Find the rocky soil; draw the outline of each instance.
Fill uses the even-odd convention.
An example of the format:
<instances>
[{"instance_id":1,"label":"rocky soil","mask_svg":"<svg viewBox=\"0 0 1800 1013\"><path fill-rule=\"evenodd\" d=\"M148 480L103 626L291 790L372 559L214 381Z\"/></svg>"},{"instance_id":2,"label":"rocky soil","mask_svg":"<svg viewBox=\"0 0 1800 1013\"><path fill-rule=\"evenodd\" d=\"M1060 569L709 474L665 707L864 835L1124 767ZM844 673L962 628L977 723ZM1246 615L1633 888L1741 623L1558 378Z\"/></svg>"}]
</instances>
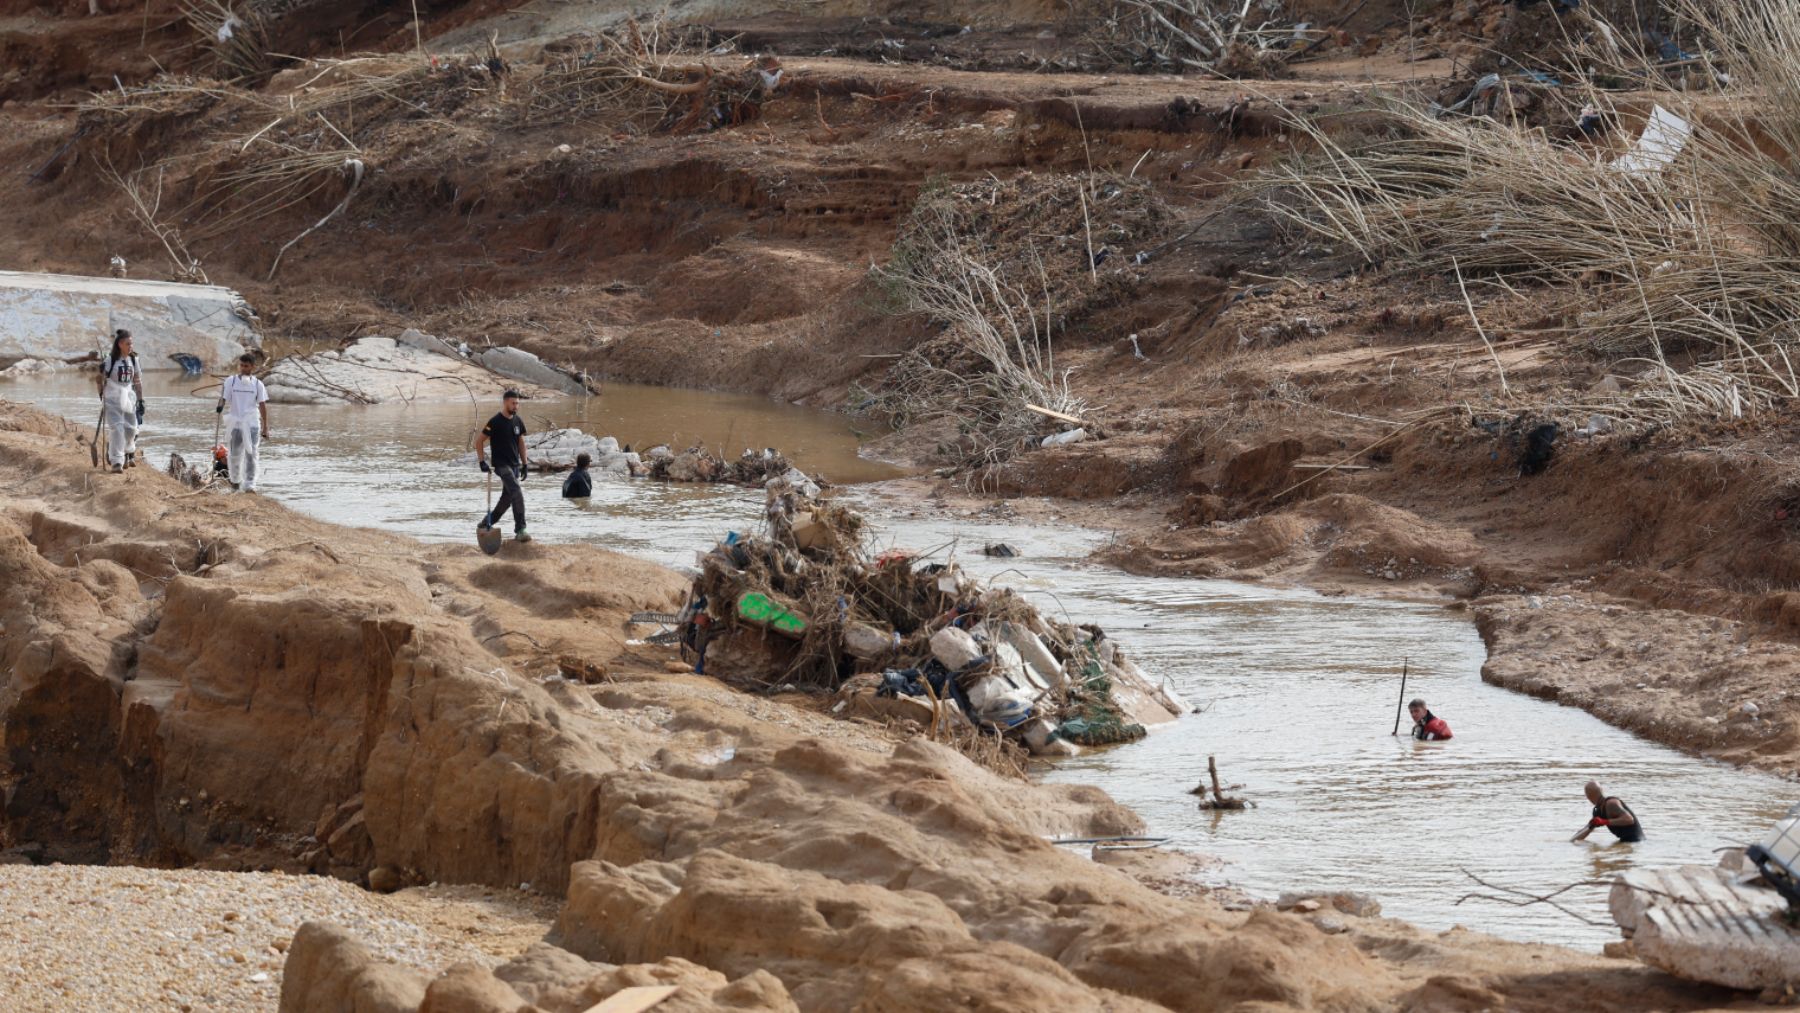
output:
<instances>
[{"instance_id":1,"label":"rocky soil","mask_svg":"<svg viewBox=\"0 0 1800 1013\"><path fill-rule=\"evenodd\" d=\"M322 919L358 936L373 956L422 974L458 962L496 963L515 958L538 941L556 906L546 897L514 890L453 886L420 887L385 896L331 877L92 866L9 864L0 869L0 994L15 1011L254 1010L275 1008L281 994L288 951L303 923Z\"/></svg>"}]
</instances>

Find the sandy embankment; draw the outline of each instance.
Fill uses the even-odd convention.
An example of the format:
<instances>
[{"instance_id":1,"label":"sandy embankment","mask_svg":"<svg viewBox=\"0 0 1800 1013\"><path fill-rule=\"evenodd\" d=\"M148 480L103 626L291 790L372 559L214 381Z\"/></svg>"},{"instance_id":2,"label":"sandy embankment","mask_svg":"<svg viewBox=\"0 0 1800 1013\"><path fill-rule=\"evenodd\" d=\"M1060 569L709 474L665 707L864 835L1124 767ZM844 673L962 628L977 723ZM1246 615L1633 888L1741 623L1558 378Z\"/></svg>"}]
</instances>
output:
<instances>
[{"instance_id":1,"label":"sandy embankment","mask_svg":"<svg viewBox=\"0 0 1800 1013\"><path fill-rule=\"evenodd\" d=\"M0 709L8 745L1 843L53 860L319 871L387 886L436 882L517 887L566 898L548 942L492 974L499 952L436 979L382 964L349 938L317 930L289 942L282 985L287 1009L347 1009L357 988L375 1009L450 1008L580 1010L622 986L664 980L684 986L667 1009L984 1009L1469 1008L1621 1008L1651 997L1660 1008L1703 1009L1733 997L1686 987L1632 964L1334 913L1229 912L1206 899L1177 899L1044 840L1047 835L1130 833L1142 824L1096 789L1003 782L947 750L675 673L625 647L622 620L633 609L669 606L680 584L670 572L590 547L534 545L501 557L316 523L263 498L196 495L146 468L116 476L92 473L73 427L29 409L0 405L0 571L16 592L0 604ZM581 669L605 674L595 685L563 676ZM178 961L153 972L181 977Z\"/></svg>"}]
</instances>

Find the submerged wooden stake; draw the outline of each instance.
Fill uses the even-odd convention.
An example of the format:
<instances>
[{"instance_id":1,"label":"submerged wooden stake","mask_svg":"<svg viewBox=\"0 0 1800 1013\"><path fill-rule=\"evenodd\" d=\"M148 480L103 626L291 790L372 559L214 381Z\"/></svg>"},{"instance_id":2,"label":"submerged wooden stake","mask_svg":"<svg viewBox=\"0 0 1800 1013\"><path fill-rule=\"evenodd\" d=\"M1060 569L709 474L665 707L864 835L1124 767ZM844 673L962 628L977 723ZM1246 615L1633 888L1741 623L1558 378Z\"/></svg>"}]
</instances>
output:
<instances>
[{"instance_id":1,"label":"submerged wooden stake","mask_svg":"<svg viewBox=\"0 0 1800 1013\"><path fill-rule=\"evenodd\" d=\"M1200 809L1244 809L1248 804L1246 800L1225 794L1225 790L1236 790L1243 785L1231 785L1228 789L1221 786L1214 756L1208 755L1208 771L1211 784L1211 797L1207 798L1208 788L1204 783L1189 792L1201 797Z\"/></svg>"}]
</instances>

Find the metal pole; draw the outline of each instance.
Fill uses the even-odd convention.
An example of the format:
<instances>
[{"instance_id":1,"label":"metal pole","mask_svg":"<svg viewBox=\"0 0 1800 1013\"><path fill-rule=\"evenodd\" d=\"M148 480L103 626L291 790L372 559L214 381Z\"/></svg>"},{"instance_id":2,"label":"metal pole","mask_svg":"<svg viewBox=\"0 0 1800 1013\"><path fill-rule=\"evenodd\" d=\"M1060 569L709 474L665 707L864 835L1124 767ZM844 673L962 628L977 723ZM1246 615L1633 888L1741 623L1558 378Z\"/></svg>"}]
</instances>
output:
<instances>
[{"instance_id":1,"label":"metal pole","mask_svg":"<svg viewBox=\"0 0 1800 1013\"><path fill-rule=\"evenodd\" d=\"M1409 664L1409 658L1403 660L1403 673L1399 698L1397 702L1395 723L1392 735L1397 736L1401 718L1405 703L1405 690Z\"/></svg>"}]
</instances>

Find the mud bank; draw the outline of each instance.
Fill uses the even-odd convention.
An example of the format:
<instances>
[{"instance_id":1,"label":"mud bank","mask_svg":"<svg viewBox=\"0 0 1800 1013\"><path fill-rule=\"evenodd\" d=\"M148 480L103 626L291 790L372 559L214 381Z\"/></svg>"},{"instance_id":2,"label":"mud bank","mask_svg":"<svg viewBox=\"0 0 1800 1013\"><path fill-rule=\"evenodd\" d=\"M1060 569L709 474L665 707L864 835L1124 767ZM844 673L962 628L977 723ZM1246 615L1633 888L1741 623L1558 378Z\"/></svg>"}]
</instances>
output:
<instances>
[{"instance_id":1,"label":"mud bank","mask_svg":"<svg viewBox=\"0 0 1800 1013\"><path fill-rule=\"evenodd\" d=\"M1344 439L1313 425L1288 424L1285 442L1197 448L1176 441L1157 456L1162 490L1196 489L1170 505L1166 524L1144 525L1106 554L1109 560L1140 574L1186 573L1435 599L1472 610L1490 653L1482 677L1499 685L1588 710L1608 722L1683 751L1800 777L1800 652L1790 615L1796 544L1788 517L1789 469L1762 446L1701 449L1647 445L1625 436L1569 440L1544 475L1519 474L1517 440L1457 422L1399 442L1356 471L1323 475L1303 468L1301 458L1322 461L1378 434Z\"/></svg>"},{"instance_id":2,"label":"mud bank","mask_svg":"<svg viewBox=\"0 0 1800 1013\"><path fill-rule=\"evenodd\" d=\"M312 870L387 887L434 881L519 885L566 897L551 943L498 972L463 966L434 981L387 982L397 1010L465 994L488 997L467 1009L517 1008L508 990L550 1009L579 1009L603 996L580 989L670 980L692 989L693 1008L939 1009L973 995L992 1009L1225 1009L1248 1001L1295 1008L1372 1009L1474 995L1478 1003L1556 1001L1599 1010L1648 995L1667 1009L1707 1008L1731 1000L1630 965L1452 932L1432 938L1391 920L1224 910L1206 899L1176 899L1044 841L1045 836L1132 833L1142 822L1094 789L1030 787L994 778L947 750L660 670L625 646L621 621L630 610L670 606L674 574L595 549L536 545L498 564L468 546L432 545L312 522L258 497L198 497L146 468L115 476L91 474L72 426L10 404L0 410L0 476L6 481L0 561L15 594L0 617L7 801L0 842L54 860ZM348 941L319 928L295 939L284 988L297 1008L333 1008L364 981L393 978Z\"/></svg>"}]
</instances>

